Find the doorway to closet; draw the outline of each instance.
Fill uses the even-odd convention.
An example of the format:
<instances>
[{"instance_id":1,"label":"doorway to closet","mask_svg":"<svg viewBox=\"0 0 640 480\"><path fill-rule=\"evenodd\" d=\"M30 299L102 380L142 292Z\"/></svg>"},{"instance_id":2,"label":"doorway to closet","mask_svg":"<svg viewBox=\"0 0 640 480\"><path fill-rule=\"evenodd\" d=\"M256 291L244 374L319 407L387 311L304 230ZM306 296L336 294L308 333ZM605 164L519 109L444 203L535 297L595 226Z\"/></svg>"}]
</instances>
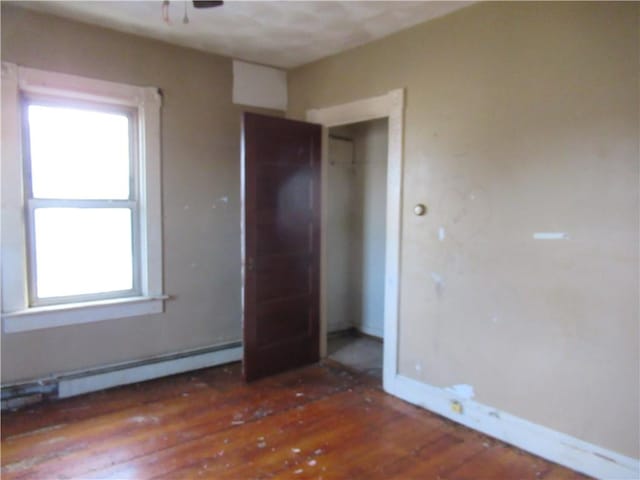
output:
<instances>
[{"instance_id":1,"label":"doorway to closet","mask_svg":"<svg viewBox=\"0 0 640 480\"><path fill-rule=\"evenodd\" d=\"M327 357L356 370L382 378L385 299L386 225L388 150L388 119L383 118L329 128L326 183L326 250L327 254L326 277Z\"/></svg>"}]
</instances>

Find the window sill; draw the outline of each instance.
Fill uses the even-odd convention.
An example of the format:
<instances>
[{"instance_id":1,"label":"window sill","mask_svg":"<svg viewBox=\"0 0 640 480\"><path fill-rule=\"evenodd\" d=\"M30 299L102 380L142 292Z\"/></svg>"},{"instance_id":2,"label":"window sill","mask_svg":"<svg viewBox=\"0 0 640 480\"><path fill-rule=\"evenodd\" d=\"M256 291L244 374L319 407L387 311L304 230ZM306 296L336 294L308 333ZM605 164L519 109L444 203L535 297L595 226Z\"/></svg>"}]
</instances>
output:
<instances>
[{"instance_id":1,"label":"window sill","mask_svg":"<svg viewBox=\"0 0 640 480\"><path fill-rule=\"evenodd\" d=\"M79 324L158 313L162 313L164 309L164 301L169 297L164 295L149 297L132 297L59 305L30 308L18 311L3 313L2 320L5 333L21 332Z\"/></svg>"}]
</instances>

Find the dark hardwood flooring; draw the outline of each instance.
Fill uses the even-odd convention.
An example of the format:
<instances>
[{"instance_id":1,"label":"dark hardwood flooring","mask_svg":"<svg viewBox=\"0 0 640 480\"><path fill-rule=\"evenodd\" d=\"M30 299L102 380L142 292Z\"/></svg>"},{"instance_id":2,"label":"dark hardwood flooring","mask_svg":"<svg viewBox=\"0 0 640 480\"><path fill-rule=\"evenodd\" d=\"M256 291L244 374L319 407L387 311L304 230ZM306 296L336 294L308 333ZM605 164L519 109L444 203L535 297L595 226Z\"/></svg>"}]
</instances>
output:
<instances>
[{"instance_id":1,"label":"dark hardwood flooring","mask_svg":"<svg viewBox=\"0 0 640 480\"><path fill-rule=\"evenodd\" d=\"M377 378L357 373L332 362L326 362L247 384L241 380L239 364L203 370L40 405L2 415L2 479L187 479L194 478L245 479L256 478L379 479L582 479L586 477L511 447L387 395L380 390Z\"/></svg>"}]
</instances>

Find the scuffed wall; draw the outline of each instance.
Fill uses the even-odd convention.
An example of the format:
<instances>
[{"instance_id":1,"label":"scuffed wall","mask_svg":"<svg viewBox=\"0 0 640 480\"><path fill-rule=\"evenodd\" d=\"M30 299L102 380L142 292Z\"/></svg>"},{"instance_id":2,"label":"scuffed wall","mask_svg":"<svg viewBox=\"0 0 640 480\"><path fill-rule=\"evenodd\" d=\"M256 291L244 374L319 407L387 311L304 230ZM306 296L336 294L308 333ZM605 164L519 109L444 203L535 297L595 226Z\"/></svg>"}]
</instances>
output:
<instances>
[{"instance_id":1,"label":"scuffed wall","mask_svg":"<svg viewBox=\"0 0 640 480\"><path fill-rule=\"evenodd\" d=\"M239 340L241 327L240 294L240 245L239 184L240 107L232 105L232 60L133 36L27 11L2 3L2 60L31 67L138 85L160 87L165 95L162 113L162 161L164 273L165 292L172 296L164 314L2 335L2 383L124 361L203 346L217 345Z\"/></svg>"},{"instance_id":2,"label":"scuffed wall","mask_svg":"<svg viewBox=\"0 0 640 480\"><path fill-rule=\"evenodd\" d=\"M399 362L400 374L440 387L461 384L473 385L477 401L635 458L639 457L639 292L638 269L639 222L638 189L639 167L639 3L513 3L482 3L359 48L292 70L289 76L289 116L304 119L306 109L324 107L379 95L396 88L406 87L403 189ZM426 203L430 212L422 218L411 213L416 203Z\"/></svg>"}]
</instances>

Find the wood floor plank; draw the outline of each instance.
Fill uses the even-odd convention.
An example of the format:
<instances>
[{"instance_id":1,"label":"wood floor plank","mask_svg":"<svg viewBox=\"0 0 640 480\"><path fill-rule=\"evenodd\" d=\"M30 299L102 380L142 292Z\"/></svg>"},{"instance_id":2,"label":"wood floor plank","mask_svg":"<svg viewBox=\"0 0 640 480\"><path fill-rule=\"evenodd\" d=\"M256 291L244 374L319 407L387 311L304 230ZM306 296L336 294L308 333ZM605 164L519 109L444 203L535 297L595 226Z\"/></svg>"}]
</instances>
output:
<instances>
[{"instance_id":1,"label":"wood floor plank","mask_svg":"<svg viewBox=\"0 0 640 480\"><path fill-rule=\"evenodd\" d=\"M215 470L215 475L224 478L245 478L267 476L271 474L279 475L289 468L298 469L299 465L322 453L322 446L340 439L350 438L357 429L365 425L371 435L373 426L383 423L394 416L394 412L384 411L366 413L362 411L360 398L348 398L358 394L347 394L346 403L337 399L328 399L317 403L327 403L326 408L319 411L311 406L303 415L304 421L300 424L300 418L294 422L291 429L283 429L276 427L282 419L275 417L265 419L264 423L251 425L247 430L252 433L243 448L229 452L219 470ZM170 472L158 478L191 478L200 472L206 462L199 461L174 472ZM355 421L346 423L343 416L327 414L336 411L336 407ZM276 434L264 435L264 431L274 431L274 426ZM260 448L260 441L265 441L266 448Z\"/></svg>"},{"instance_id":2,"label":"wood floor plank","mask_svg":"<svg viewBox=\"0 0 640 480\"><path fill-rule=\"evenodd\" d=\"M554 464L547 473L546 473L541 477L545 480L583 480L585 477L579 473L566 468L559 465Z\"/></svg>"},{"instance_id":3,"label":"wood floor plank","mask_svg":"<svg viewBox=\"0 0 640 480\"><path fill-rule=\"evenodd\" d=\"M540 479L551 469L552 464L541 459L526 454L514 448L501 444L489 448L458 467L445 473L445 477L449 480L477 480L477 471L481 470L486 480L501 480L506 478L521 479ZM522 460L527 455L527 461Z\"/></svg>"},{"instance_id":4,"label":"wood floor plank","mask_svg":"<svg viewBox=\"0 0 640 480\"><path fill-rule=\"evenodd\" d=\"M375 479L404 478L433 478L442 477L446 468L456 465L479 453L483 447L478 442L466 440L462 437L453 433L447 433L430 439L418 448L404 455L398 457L393 461L385 465L381 465L376 468L370 478Z\"/></svg>"},{"instance_id":5,"label":"wood floor plank","mask_svg":"<svg viewBox=\"0 0 640 480\"><path fill-rule=\"evenodd\" d=\"M3 461L9 464L2 469L7 478L39 478L43 475L59 474L78 475L151 452L228 427L237 427L278 410L298 406L354 385L354 377L330 374L326 369L312 368L308 372L307 381L303 383L296 372L292 372L260 382L259 388L240 383L233 389L223 393L216 392L212 394L204 391L185 396L180 395L171 402L161 401L130 408L79 423L63 426L55 431L55 441L51 436L52 432L44 431L5 442L7 447L3 449ZM29 456L29 469L23 468L25 458L21 458L26 452ZM55 455L55 451L63 451L65 455ZM27 443L31 446L28 450L24 448Z\"/></svg>"},{"instance_id":6,"label":"wood floor plank","mask_svg":"<svg viewBox=\"0 0 640 480\"><path fill-rule=\"evenodd\" d=\"M244 432L249 434L246 444L250 453L234 451L232 446L230 454L224 456L224 474L242 478L247 474L246 469L252 469L256 471L276 471L284 466L297 464L308 455L326 455L337 442L348 438L350 442L356 441L356 445L365 444L368 437L375 434L375 430L394 418L399 418L400 413L382 406L376 407L365 400L370 397L356 390L351 390L319 401L311 405L297 408L293 411L280 413L244 428ZM207 455L211 450L211 445L218 445L225 451L224 445L213 437L207 437L189 445L190 459L186 468L177 473L164 471L168 476L175 475L181 478L189 472L194 472L208 464L209 470L215 469L219 475L216 455ZM157 465L179 454L166 451L160 455L144 460L145 465L153 464ZM144 468L139 462L134 467L138 471ZM260 460L256 461L254 449L260 455ZM366 435L357 436L362 430L366 430ZM380 392L370 392L374 395L384 395ZM200 462L194 462L200 454ZM341 415L334 415L337 410ZM408 423L403 428L411 427ZM267 436L265 432L272 432ZM345 417L350 419L345 422Z\"/></svg>"},{"instance_id":7,"label":"wood floor plank","mask_svg":"<svg viewBox=\"0 0 640 480\"><path fill-rule=\"evenodd\" d=\"M355 392L343 392L314 402L307 407L299 406L246 424L238 431L223 430L207 436L137 459L117 467L97 473L98 478L118 478L120 471L133 469L147 473L149 478L164 474L171 474L176 468L189 468L196 463L210 463L219 467L223 464L230 464L221 470L245 465L255 454L278 453L291 454L294 448L301 448L289 444L297 442L297 436L316 434L322 427L321 422L322 418L330 418L336 407L337 401L345 411L355 413L361 400Z\"/></svg>"},{"instance_id":8,"label":"wood floor plank","mask_svg":"<svg viewBox=\"0 0 640 480\"><path fill-rule=\"evenodd\" d=\"M60 401L46 402L21 410L19 415L2 414L1 433L2 439L21 435L53 425L74 423L126 408L158 401L191 392L195 389L207 388L221 391L233 384L238 385L241 381L240 376L241 364L232 364L222 368L202 370L188 374L183 374L88 394Z\"/></svg>"},{"instance_id":9,"label":"wood floor plank","mask_svg":"<svg viewBox=\"0 0 640 480\"><path fill-rule=\"evenodd\" d=\"M308 367L247 384L242 381L238 365L214 368L45 404L3 415L1 474L4 479L164 479L214 478L219 479L277 478L368 479L438 479L444 480L485 479L582 479L586 477L525 453L381 392L377 379L345 369L335 362Z\"/></svg>"}]
</instances>

